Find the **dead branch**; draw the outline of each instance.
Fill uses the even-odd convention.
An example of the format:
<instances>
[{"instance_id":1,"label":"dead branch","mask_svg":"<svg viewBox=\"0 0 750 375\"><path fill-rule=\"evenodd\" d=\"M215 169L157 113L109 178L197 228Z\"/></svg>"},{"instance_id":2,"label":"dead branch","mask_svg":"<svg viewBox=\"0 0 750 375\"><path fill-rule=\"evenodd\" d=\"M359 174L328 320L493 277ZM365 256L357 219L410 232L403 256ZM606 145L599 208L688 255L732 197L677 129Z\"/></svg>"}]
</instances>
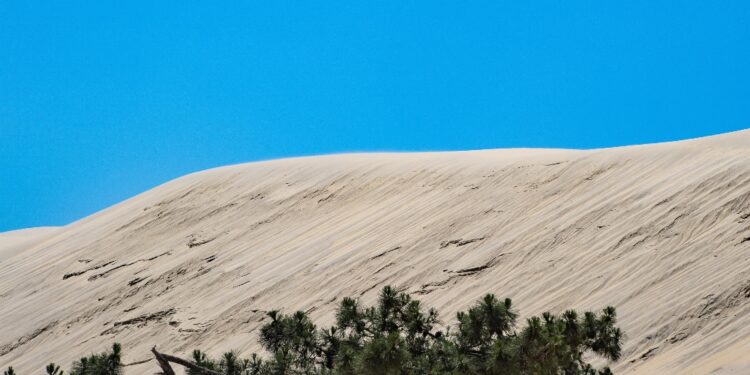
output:
<instances>
[{"instance_id":1,"label":"dead branch","mask_svg":"<svg viewBox=\"0 0 750 375\"><path fill-rule=\"evenodd\" d=\"M155 346L151 350L160 366L162 370L162 375L175 375L174 371L169 363L170 362L180 365L193 370L198 371L206 375L225 375L220 372L204 368L193 363L193 362L171 355L158 352Z\"/></svg>"}]
</instances>

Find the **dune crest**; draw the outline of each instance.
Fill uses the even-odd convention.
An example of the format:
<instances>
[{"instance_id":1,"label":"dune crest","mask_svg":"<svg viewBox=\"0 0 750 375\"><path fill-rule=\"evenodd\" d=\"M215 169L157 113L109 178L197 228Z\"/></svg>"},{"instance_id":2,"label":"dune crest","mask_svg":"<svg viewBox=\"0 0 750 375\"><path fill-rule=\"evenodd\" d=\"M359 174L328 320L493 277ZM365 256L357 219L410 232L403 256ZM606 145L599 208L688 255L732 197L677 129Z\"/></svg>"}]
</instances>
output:
<instances>
[{"instance_id":1,"label":"dune crest","mask_svg":"<svg viewBox=\"0 0 750 375\"><path fill-rule=\"evenodd\" d=\"M269 309L307 310L318 323L331 323L338 299L356 295L371 304L382 285L391 284L440 310L444 324L454 324L454 313L488 292L513 299L522 317L547 310L617 308L626 339L623 358L612 366L617 373L741 373L750 371L750 323L750 130L679 142L595 150L496 150L438 153L338 155L259 162L219 168L179 178L70 225L43 233L33 241L0 234L0 365L13 365L20 374L37 372L50 361L65 365L85 354L104 349L117 339L124 347L128 374L149 373L156 369L148 351L154 344L164 351L185 355L197 347L216 355L223 350L258 351L257 330Z\"/></svg>"}]
</instances>

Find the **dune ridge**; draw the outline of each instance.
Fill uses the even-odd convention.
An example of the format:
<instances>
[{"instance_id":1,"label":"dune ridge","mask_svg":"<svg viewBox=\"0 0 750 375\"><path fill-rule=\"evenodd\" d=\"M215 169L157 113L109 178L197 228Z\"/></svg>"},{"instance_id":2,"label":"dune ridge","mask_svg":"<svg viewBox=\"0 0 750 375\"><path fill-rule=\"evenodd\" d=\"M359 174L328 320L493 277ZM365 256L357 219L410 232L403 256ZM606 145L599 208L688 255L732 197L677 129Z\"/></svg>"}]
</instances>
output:
<instances>
[{"instance_id":1,"label":"dune ridge","mask_svg":"<svg viewBox=\"0 0 750 375\"><path fill-rule=\"evenodd\" d=\"M750 372L750 264L750 130L685 141L584 151L519 149L434 153L329 155L233 165L184 176L65 227L26 232L23 238L0 233L0 365L13 365L20 374L38 372L49 360L66 366L77 357L108 347L115 339L123 344L128 373L149 373L157 368L148 351L155 344L163 351L186 355L196 347L214 354L236 348L245 354L258 350L257 330L269 309L308 311L316 322L330 323L339 298L356 295L371 304L382 286L390 283L439 309L444 324L454 323L454 314L487 292L512 298L522 317L566 308L597 309L614 304L627 337L622 360L611 365L617 373L741 374Z\"/></svg>"}]
</instances>

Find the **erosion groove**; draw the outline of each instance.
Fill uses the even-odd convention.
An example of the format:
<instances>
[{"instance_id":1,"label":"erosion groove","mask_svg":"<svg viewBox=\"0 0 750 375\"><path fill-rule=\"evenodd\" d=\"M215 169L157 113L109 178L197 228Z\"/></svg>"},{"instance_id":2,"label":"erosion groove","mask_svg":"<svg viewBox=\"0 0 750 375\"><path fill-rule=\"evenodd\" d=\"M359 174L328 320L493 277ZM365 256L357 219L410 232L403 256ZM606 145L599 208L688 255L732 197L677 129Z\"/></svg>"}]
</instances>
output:
<instances>
[{"instance_id":1,"label":"erosion groove","mask_svg":"<svg viewBox=\"0 0 750 375\"><path fill-rule=\"evenodd\" d=\"M116 322L112 325L116 327L119 326L135 324L141 325L146 323L150 321L160 320L166 317L175 313L175 309L169 309L167 310L161 311L150 314L142 315L135 318L129 319L124 321Z\"/></svg>"},{"instance_id":2,"label":"erosion groove","mask_svg":"<svg viewBox=\"0 0 750 375\"><path fill-rule=\"evenodd\" d=\"M101 336L115 334L120 332L124 326L129 326L133 325L139 328L145 327L147 325L151 322L160 321L170 316L175 314L176 310L173 308L170 309L153 313L141 315L137 317L127 320L114 322L111 328L104 331L100 334Z\"/></svg>"},{"instance_id":3,"label":"erosion groove","mask_svg":"<svg viewBox=\"0 0 750 375\"><path fill-rule=\"evenodd\" d=\"M107 277L111 273L119 269L143 262L150 262L154 260L163 256L170 255L172 252L165 252L148 258L142 259L137 260L132 262L121 264L107 270L98 274L93 275L88 278L88 281L93 281L102 278ZM112 262L106 265L114 263ZM97 268L102 268L101 266Z\"/></svg>"},{"instance_id":4,"label":"erosion groove","mask_svg":"<svg viewBox=\"0 0 750 375\"><path fill-rule=\"evenodd\" d=\"M34 331L15 340L14 342L0 346L0 357L4 356L9 353L20 347L33 340L39 336L55 327L58 323L55 321L35 330Z\"/></svg>"},{"instance_id":5,"label":"erosion groove","mask_svg":"<svg viewBox=\"0 0 750 375\"><path fill-rule=\"evenodd\" d=\"M64 274L62 278L64 280L68 279L69 278L82 275L88 272L96 270L105 267L114 263L116 262L114 261L110 261L101 264L97 266L93 267L80 271L73 272Z\"/></svg>"},{"instance_id":6,"label":"erosion groove","mask_svg":"<svg viewBox=\"0 0 750 375\"><path fill-rule=\"evenodd\" d=\"M457 247L459 247L474 243L483 240L487 237L483 236L482 237L478 237L469 239L461 239L461 238L442 242L441 241L440 248L445 248L449 246L454 245Z\"/></svg>"},{"instance_id":7,"label":"erosion groove","mask_svg":"<svg viewBox=\"0 0 750 375\"><path fill-rule=\"evenodd\" d=\"M398 246L383 252L372 257L371 260L377 259L386 255L392 252L397 251L401 249L401 246Z\"/></svg>"}]
</instances>

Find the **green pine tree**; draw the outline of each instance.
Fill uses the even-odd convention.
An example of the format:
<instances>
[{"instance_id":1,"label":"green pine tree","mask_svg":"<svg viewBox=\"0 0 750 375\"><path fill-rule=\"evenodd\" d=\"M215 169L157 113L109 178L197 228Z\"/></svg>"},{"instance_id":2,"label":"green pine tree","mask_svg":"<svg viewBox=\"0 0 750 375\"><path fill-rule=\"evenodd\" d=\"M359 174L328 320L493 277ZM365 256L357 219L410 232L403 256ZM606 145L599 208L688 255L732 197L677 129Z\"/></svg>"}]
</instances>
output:
<instances>
[{"instance_id":1,"label":"green pine tree","mask_svg":"<svg viewBox=\"0 0 750 375\"><path fill-rule=\"evenodd\" d=\"M47 375L63 375L63 371L61 370L59 366L53 363L51 363L47 365L46 369Z\"/></svg>"}]
</instances>

